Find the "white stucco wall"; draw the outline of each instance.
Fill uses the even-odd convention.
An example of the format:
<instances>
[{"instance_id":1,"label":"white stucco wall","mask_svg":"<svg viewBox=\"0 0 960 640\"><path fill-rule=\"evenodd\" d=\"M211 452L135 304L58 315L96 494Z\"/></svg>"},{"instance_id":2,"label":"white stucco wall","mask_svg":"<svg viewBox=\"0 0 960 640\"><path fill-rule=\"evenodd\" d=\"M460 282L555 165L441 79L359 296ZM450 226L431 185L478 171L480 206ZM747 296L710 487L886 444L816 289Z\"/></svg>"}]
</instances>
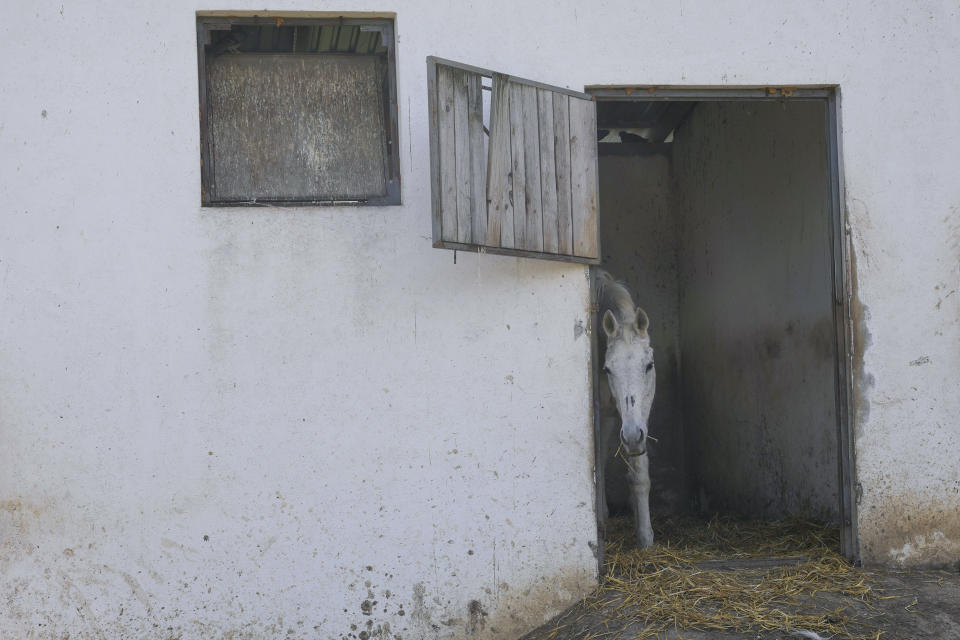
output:
<instances>
[{"instance_id":1,"label":"white stucco wall","mask_svg":"<svg viewBox=\"0 0 960 640\"><path fill-rule=\"evenodd\" d=\"M411 638L510 637L582 594L594 580L588 341L573 328L587 319L584 268L491 256L454 255L431 249L424 56L433 54L573 88L594 84L718 85L836 83L842 86L844 165L856 269L859 346L857 443L862 547L868 561L945 562L960 555L957 371L960 367L960 187L956 181L960 88L951 80L960 61L960 22L956 5L723 2L710 5L564 2L382 3L277 0L276 10L396 10L403 207L364 209L202 210L200 206L194 11L201 9L261 9L261 3L200 4L176 0L168 3L46 2L10 6L0 29L4 79L0 86L0 543L0 636L143 637L345 637L389 633Z\"/></svg>"},{"instance_id":2,"label":"white stucco wall","mask_svg":"<svg viewBox=\"0 0 960 640\"><path fill-rule=\"evenodd\" d=\"M497 637L515 635L584 594L596 580L588 339L574 328L588 319L587 279L582 266L461 254L431 249L424 66L431 42L419 28L401 36L399 74L404 207L300 209L200 209L194 3L162 8L64 3L19 10L20 27L3 26L8 69L3 85L2 328L0 332L0 591L4 604L0 637L162 637L321 637Z\"/></svg>"}]
</instances>

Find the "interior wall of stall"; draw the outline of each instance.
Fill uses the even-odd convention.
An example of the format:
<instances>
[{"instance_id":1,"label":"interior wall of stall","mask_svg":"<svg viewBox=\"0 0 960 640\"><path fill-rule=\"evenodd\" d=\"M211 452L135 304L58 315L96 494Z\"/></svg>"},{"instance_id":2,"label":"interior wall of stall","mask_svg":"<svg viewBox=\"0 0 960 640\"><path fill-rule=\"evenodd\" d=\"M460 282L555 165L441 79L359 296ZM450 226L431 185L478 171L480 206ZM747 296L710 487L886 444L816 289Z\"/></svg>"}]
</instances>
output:
<instances>
[{"instance_id":1,"label":"interior wall of stall","mask_svg":"<svg viewBox=\"0 0 960 640\"><path fill-rule=\"evenodd\" d=\"M658 488L651 494L652 508L658 512L682 510L685 506L684 485L684 446L680 378L679 271L678 258L679 224L674 212L670 160L668 155L608 155L601 152L599 163L603 267L628 286L637 305L644 309L650 319L649 329L656 364L657 388L650 416L649 433L656 441L650 443L653 484ZM607 469L607 499L613 510L629 509L625 466L619 459Z\"/></svg>"},{"instance_id":2,"label":"interior wall of stall","mask_svg":"<svg viewBox=\"0 0 960 640\"><path fill-rule=\"evenodd\" d=\"M683 363L682 402L692 460L700 490L701 508L767 518L798 514L823 519L838 518L838 446L835 392L835 359L825 123L826 107L822 101L763 102L719 102L699 104L676 133L673 153L676 205L681 224L679 254L681 357Z\"/></svg>"},{"instance_id":3,"label":"interior wall of stall","mask_svg":"<svg viewBox=\"0 0 960 640\"><path fill-rule=\"evenodd\" d=\"M829 521L839 518L835 361L825 103L819 101L789 102L700 102L677 130L670 153L633 155L612 151L600 156L600 195L604 216L601 229L604 267L627 284L649 316L657 369L657 392L650 419L653 512L672 513L697 508L705 513L728 512L766 519L798 514ZM624 468L615 464L607 479L607 495L613 508L628 508Z\"/></svg>"}]
</instances>

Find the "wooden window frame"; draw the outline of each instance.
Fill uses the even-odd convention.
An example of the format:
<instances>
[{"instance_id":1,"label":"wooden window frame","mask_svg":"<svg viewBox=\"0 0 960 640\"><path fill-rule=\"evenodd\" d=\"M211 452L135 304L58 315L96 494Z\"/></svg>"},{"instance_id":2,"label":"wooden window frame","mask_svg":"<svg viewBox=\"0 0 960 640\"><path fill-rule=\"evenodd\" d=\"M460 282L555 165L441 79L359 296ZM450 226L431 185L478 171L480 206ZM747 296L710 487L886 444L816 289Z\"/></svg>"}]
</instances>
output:
<instances>
[{"instance_id":1,"label":"wooden window frame","mask_svg":"<svg viewBox=\"0 0 960 640\"><path fill-rule=\"evenodd\" d=\"M291 15L288 11L276 14L256 15L198 15L196 19L199 93L201 170L201 204L205 207L287 206L375 206L402 205L399 150L394 18L316 17ZM286 26L324 26L329 25L358 26L365 31L378 31L386 51L386 75L384 91L384 112L385 138L384 177L387 185L384 196L361 199L344 199L322 198L313 199L291 198L236 200L218 200L213 195L214 171L208 115L207 72L207 53L204 47L211 42L211 32L231 28L235 25Z\"/></svg>"}]
</instances>

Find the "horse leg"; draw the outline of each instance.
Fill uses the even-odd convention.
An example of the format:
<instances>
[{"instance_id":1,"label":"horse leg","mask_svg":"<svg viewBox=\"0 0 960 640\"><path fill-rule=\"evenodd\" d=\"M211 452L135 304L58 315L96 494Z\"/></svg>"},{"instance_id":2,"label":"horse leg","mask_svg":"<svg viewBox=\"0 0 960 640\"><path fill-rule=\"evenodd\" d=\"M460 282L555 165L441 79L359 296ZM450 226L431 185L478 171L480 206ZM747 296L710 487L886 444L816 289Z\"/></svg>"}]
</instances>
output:
<instances>
[{"instance_id":1,"label":"horse leg","mask_svg":"<svg viewBox=\"0 0 960 640\"><path fill-rule=\"evenodd\" d=\"M609 511L606 498L605 483L605 473L606 461L603 455L598 455L597 462L597 475L596 479L598 494L598 515L604 525L609 518Z\"/></svg>"},{"instance_id":2,"label":"horse leg","mask_svg":"<svg viewBox=\"0 0 960 640\"><path fill-rule=\"evenodd\" d=\"M651 523L649 509L649 492L650 488L649 467L649 460L648 455L629 457L629 476L631 488L631 498L635 519L637 541L639 547L649 547L653 545L654 538Z\"/></svg>"},{"instance_id":3,"label":"horse leg","mask_svg":"<svg viewBox=\"0 0 960 640\"><path fill-rule=\"evenodd\" d=\"M597 445L597 481L599 485L599 495L598 513L602 516L602 520L605 524L610 516L606 495L606 468L609 461L614 457L615 453L613 446L616 441L615 435L619 433L620 424L618 418L608 417L602 417Z\"/></svg>"}]
</instances>

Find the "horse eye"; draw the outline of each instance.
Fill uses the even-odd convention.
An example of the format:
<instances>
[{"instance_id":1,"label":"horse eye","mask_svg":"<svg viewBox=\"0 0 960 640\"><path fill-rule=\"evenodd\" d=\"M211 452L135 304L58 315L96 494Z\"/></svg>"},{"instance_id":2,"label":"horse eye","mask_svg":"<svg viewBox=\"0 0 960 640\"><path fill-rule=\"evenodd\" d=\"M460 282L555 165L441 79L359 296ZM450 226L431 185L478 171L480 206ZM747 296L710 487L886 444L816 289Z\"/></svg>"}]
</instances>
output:
<instances>
[{"instance_id":1,"label":"horse eye","mask_svg":"<svg viewBox=\"0 0 960 640\"><path fill-rule=\"evenodd\" d=\"M610 369L606 366L604 366L602 370L605 374L609 374L610 373Z\"/></svg>"},{"instance_id":2,"label":"horse eye","mask_svg":"<svg viewBox=\"0 0 960 640\"><path fill-rule=\"evenodd\" d=\"M649 373L652 369L654 365L652 362L647 364L645 371Z\"/></svg>"}]
</instances>

